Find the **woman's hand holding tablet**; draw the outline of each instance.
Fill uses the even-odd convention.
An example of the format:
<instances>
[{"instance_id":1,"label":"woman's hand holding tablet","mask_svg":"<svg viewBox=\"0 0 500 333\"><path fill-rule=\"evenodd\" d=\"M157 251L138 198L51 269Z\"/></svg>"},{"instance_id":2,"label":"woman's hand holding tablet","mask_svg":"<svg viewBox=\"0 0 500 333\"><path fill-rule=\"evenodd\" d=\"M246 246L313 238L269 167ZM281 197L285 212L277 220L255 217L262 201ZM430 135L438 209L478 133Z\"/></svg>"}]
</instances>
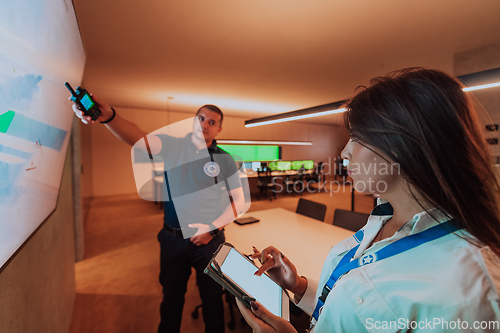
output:
<instances>
[{"instance_id":1,"label":"woman's hand holding tablet","mask_svg":"<svg viewBox=\"0 0 500 333\"><path fill-rule=\"evenodd\" d=\"M257 302L251 302L251 309L249 309L241 302L237 299L236 301L242 315L251 328L254 333L297 333L294 327L287 321L280 317L274 315L268 310Z\"/></svg>"},{"instance_id":2,"label":"woman's hand holding tablet","mask_svg":"<svg viewBox=\"0 0 500 333\"><path fill-rule=\"evenodd\" d=\"M294 293L296 302L298 302L302 297L307 287L307 281L305 278L298 275L296 268L290 260L274 247L272 246L265 248L261 253L254 247L253 249L254 253L249 258L258 259L262 264L262 265L254 275L260 276L266 271L274 281L282 287Z\"/></svg>"},{"instance_id":3,"label":"woman's hand holding tablet","mask_svg":"<svg viewBox=\"0 0 500 333\"><path fill-rule=\"evenodd\" d=\"M205 270L211 277L234 295L248 307L250 307L250 300L256 300L271 313L286 320L289 320L289 300L287 292L267 275L263 274L256 275L257 268L251 260L237 251L230 244L224 243L218 250Z\"/></svg>"}]
</instances>

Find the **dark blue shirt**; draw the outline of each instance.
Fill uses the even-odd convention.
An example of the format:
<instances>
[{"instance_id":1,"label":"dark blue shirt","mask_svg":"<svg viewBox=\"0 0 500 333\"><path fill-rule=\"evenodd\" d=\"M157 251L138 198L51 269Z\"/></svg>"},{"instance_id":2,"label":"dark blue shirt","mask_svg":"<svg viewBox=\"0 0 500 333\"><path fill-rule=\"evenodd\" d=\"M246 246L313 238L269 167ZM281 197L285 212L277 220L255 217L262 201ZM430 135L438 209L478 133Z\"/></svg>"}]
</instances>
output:
<instances>
[{"instance_id":1,"label":"dark blue shirt","mask_svg":"<svg viewBox=\"0 0 500 333\"><path fill-rule=\"evenodd\" d=\"M242 186L240 185L238 169L234 160L228 153L218 147L215 139L208 149L199 149L191 142L191 133L183 138L177 138L166 135L156 135L162 140L162 150L157 154L163 159L166 184L163 188L167 193L163 193L164 201L164 225L173 228L185 227L191 223L202 223L209 224L219 217L230 204L228 192Z\"/></svg>"}]
</instances>

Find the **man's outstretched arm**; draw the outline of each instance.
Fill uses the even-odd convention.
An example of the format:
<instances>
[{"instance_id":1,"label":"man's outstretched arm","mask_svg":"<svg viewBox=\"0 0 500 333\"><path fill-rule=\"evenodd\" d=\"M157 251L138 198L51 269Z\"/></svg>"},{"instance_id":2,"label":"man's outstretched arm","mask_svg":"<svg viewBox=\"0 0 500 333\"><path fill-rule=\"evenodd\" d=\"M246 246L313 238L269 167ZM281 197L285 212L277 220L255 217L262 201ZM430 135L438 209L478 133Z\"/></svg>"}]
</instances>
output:
<instances>
[{"instance_id":1,"label":"man's outstretched arm","mask_svg":"<svg viewBox=\"0 0 500 333\"><path fill-rule=\"evenodd\" d=\"M148 134L142 130L134 123L123 118L119 115L115 113L107 103L92 95L93 99L101 111L101 115L95 121L104 122L112 118L114 113L114 118L110 121L104 124L118 139L132 146ZM147 139L151 152L153 155L160 152L162 146L161 141L157 136L149 135ZM95 122L89 116L85 116L77 104L73 104L73 110L77 117L79 117L84 124L92 124ZM146 151L148 151L144 140L136 146Z\"/></svg>"}]
</instances>

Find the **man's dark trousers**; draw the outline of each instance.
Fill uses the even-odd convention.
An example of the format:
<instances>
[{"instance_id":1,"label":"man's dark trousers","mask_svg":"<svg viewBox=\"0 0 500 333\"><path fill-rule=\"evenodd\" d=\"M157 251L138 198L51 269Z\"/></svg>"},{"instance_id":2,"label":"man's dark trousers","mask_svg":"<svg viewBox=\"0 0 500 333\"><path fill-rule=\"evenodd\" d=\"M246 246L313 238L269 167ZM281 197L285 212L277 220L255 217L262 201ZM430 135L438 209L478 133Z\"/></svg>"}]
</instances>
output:
<instances>
[{"instance_id":1,"label":"man's dark trousers","mask_svg":"<svg viewBox=\"0 0 500 333\"><path fill-rule=\"evenodd\" d=\"M207 245L195 246L190 240L177 237L163 228L158 235L161 250L160 261L160 282L163 288L163 300L160 307L161 321L157 333L178 333L180 329L184 299L188 280L191 273L191 267L195 267L197 283L202 303L202 310L206 333L224 333L224 311L222 297L223 288L211 278L203 273L203 271L220 244L224 243L225 239L224 232L219 233Z\"/></svg>"}]
</instances>

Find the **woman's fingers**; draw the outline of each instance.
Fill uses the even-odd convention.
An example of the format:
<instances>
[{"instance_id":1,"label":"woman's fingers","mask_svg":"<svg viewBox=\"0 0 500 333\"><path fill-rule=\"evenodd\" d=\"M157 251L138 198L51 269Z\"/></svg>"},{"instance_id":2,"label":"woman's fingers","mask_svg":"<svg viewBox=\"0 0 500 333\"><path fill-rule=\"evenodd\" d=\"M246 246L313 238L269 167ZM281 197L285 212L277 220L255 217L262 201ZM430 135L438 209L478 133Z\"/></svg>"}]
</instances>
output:
<instances>
[{"instance_id":1,"label":"woman's fingers","mask_svg":"<svg viewBox=\"0 0 500 333\"><path fill-rule=\"evenodd\" d=\"M260 276L266 271L271 268L276 267L277 267L280 263L278 259L280 255L280 251L278 250L274 247L271 246L266 248L261 252L261 255L259 259L260 260L262 265L254 275Z\"/></svg>"},{"instance_id":2,"label":"woman's fingers","mask_svg":"<svg viewBox=\"0 0 500 333\"><path fill-rule=\"evenodd\" d=\"M248 256L252 259L259 259L260 261L261 254L259 250L254 246L252 246L253 250L253 254L251 254Z\"/></svg>"},{"instance_id":3,"label":"woman's fingers","mask_svg":"<svg viewBox=\"0 0 500 333\"><path fill-rule=\"evenodd\" d=\"M280 263L279 256L280 258L281 253L279 250L274 247L270 246L263 250L261 256L261 260L262 264L265 264L268 260L272 260L274 261L273 266L276 266L276 264Z\"/></svg>"},{"instance_id":4,"label":"woman's fingers","mask_svg":"<svg viewBox=\"0 0 500 333\"><path fill-rule=\"evenodd\" d=\"M242 315L250 326L250 322L251 322L256 318L252 318L255 317L251 311L237 298L236 297L236 302L239 309Z\"/></svg>"},{"instance_id":5,"label":"woman's fingers","mask_svg":"<svg viewBox=\"0 0 500 333\"><path fill-rule=\"evenodd\" d=\"M298 333L291 324L283 318L276 316L271 313L257 302L252 302L251 304L252 310L248 309L240 300L236 299L237 305L242 315L254 333L277 333L275 332L284 333Z\"/></svg>"},{"instance_id":6,"label":"woman's fingers","mask_svg":"<svg viewBox=\"0 0 500 333\"><path fill-rule=\"evenodd\" d=\"M269 269L274 267L275 263L274 259L272 257L271 259L267 259L262 265L253 275L260 276Z\"/></svg>"},{"instance_id":7,"label":"woman's fingers","mask_svg":"<svg viewBox=\"0 0 500 333\"><path fill-rule=\"evenodd\" d=\"M260 319L255 316L253 312L244 305L240 300L236 298L236 302L239 309L241 313L245 320L252 329L253 332L275 332L275 330Z\"/></svg>"},{"instance_id":8,"label":"woman's fingers","mask_svg":"<svg viewBox=\"0 0 500 333\"><path fill-rule=\"evenodd\" d=\"M268 310L257 302L251 302L252 311L256 318L260 319L265 323L269 325L269 328L273 328L275 332L284 333L288 333L297 332L289 322L284 319L273 314Z\"/></svg>"}]
</instances>

